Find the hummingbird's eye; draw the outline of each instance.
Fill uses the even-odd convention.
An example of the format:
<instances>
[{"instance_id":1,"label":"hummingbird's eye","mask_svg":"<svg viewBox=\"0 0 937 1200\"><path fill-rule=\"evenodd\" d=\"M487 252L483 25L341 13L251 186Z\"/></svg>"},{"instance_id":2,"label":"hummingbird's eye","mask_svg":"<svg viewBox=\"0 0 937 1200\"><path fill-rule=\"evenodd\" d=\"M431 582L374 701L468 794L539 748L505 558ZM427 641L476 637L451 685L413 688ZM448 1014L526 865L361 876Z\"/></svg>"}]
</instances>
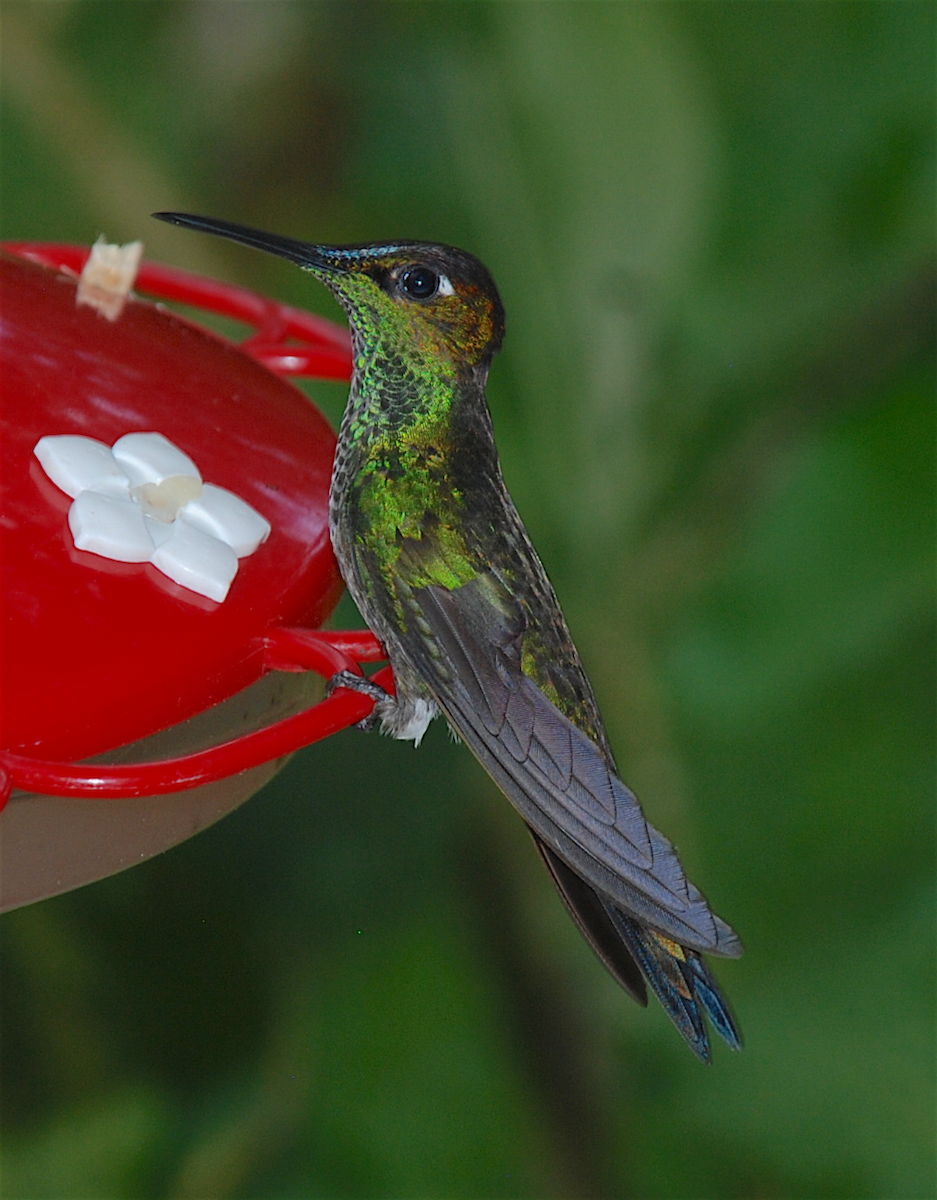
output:
<instances>
[{"instance_id":1,"label":"hummingbird's eye","mask_svg":"<svg viewBox=\"0 0 937 1200\"><path fill-rule=\"evenodd\" d=\"M400 277L400 285L402 290L410 296L416 299L428 299L435 295L439 287L439 275L429 267L421 266L414 266L405 270Z\"/></svg>"},{"instance_id":2,"label":"hummingbird's eye","mask_svg":"<svg viewBox=\"0 0 937 1200\"><path fill-rule=\"evenodd\" d=\"M399 283L401 290L414 299L423 300L428 300L438 295L447 296L454 294L454 289L448 277L439 273L429 266L415 265L405 269L400 276Z\"/></svg>"}]
</instances>

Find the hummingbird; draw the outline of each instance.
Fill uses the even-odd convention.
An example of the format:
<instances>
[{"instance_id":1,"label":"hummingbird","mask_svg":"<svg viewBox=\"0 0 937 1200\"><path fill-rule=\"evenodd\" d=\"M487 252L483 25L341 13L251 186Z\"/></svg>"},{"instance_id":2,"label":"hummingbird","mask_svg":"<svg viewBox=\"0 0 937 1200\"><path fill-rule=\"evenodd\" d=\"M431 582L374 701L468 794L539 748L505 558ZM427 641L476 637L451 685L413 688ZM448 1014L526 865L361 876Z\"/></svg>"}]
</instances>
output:
<instances>
[{"instance_id":1,"label":"hummingbird","mask_svg":"<svg viewBox=\"0 0 937 1200\"><path fill-rule=\"evenodd\" d=\"M740 1030L704 955L734 958L743 953L739 938L688 879L672 844L646 820L637 798L621 779L594 693L549 580L503 480L485 391L490 367L504 336L504 310L495 282L478 258L451 246L418 241L342 246L312 244L212 218L161 212L156 218L284 257L311 273L332 292L347 314L352 336L353 374L335 455L329 502L331 539L343 579L361 614L384 646L395 675L394 697L361 676L342 671L330 684L367 692L376 701L367 725L418 744L433 718L441 714L526 822L544 864L580 931L617 982L640 1004L647 1005L648 985L697 1057L709 1063L711 1051L706 1019L731 1048L741 1048Z\"/></svg>"}]
</instances>

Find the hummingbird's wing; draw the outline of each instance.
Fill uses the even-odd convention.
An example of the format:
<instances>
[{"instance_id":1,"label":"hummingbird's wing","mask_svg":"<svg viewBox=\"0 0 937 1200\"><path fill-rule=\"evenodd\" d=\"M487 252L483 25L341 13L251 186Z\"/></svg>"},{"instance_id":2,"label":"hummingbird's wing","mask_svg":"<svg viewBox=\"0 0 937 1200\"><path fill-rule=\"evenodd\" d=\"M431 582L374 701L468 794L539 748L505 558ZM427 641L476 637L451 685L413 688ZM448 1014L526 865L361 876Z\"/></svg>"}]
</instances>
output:
<instances>
[{"instance_id":1,"label":"hummingbird's wing","mask_svg":"<svg viewBox=\"0 0 937 1200\"><path fill-rule=\"evenodd\" d=\"M406 638L404 653L450 723L522 815L540 841L598 894L599 898L682 946L734 958L743 950L732 929L711 911L701 893L689 882L670 842L646 821L636 797L617 776L604 752L564 715L522 669L522 642L526 624L523 613L503 584L490 572L456 588L435 584L413 587L399 579L399 597L419 636Z\"/></svg>"},{"instance_id":2,"label":"hummingbird's wing","mask_svg":"<svg viewBox=\"0 0 937 1200\"><path fill-rule=\"evenodd\" d=\"M559 858L531 831L535 845L567 909L583 936L617 982L642 1006L647 1006L647 990L644 977L635 959L624 943L609 912L609 907L591 887Z\"/></svg>"}]
</instances>

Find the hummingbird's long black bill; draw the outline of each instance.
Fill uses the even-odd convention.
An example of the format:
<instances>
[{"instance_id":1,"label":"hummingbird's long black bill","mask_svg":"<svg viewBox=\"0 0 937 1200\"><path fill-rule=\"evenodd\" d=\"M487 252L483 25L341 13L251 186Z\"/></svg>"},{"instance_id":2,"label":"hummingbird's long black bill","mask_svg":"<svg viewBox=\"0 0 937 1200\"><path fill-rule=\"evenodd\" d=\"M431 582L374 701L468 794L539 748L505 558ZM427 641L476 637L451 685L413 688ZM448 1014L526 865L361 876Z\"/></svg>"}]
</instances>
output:
<instances>
[{"instance_id":1,"label":"hummingbird's long black bill","mask_svg":"<svg viewBox=\"0 0 937 1200\"><path fill-rule=\"evenodd\" d=\"M329 249L222 220L184 213L159 212L151 214L154 218L174 225L220 236L244 245L283 257L301 266L335 270L335 266L323 252Z\"/></svg>"}]
</instances>

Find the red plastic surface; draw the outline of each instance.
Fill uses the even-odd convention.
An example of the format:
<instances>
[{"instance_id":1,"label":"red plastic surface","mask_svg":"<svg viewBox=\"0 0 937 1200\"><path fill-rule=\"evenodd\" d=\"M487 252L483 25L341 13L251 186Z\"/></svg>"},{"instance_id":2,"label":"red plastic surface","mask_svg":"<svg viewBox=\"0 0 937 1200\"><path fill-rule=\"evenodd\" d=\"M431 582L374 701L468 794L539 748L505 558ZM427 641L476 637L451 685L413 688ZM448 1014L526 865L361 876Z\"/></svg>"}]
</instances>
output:
<instances>
[{"instance_id":1,"label":"red plastic surface","mask_svg":"<svg viewBox=\"0 0 937 1200\"><path fill-rule=\"evenodd\" d=\"M14 786L46 795L80 796L86 799L107 799L166 794L197 787L281 757L342 730L365 718L373 708L373 699L354 691L340 687L327 699L309 709L257 731L220 744L208 750L159 761L127 765L81 764L41 760L4 751L0 757L0 809ZM327 678L344 669L361 674L359 663L379 661L386 657L382 646L368 630L355 634L279 628L266 638L266 665L271 669L316 671ZM387 665L371 677L374 683L394 695L395 687L392 669Z\"/></svg>"},{"instance_id":2,"label":"red plastic surface","mask_svg":"<svg viewBox=\"0 0 937 1200\"><path fill-rule=\"evenodd\" d=\"M132 299L113 325L89 307L75 307L75 280L6 254L0 260L3 411L3 748L36 759L84 758L168 727L225 698L255 680L264 668L264 639L275 626L321 624L342 588L327 536L327 496L335 436L325 419L304 395L233 346L146 301ZM116 563L75 549L65 520L71 500L47 479L31 452L43 434L79 433L110 443L134 430L159 430L195 460L205 480L233 490L265 516L274 528L268 541L242 563L227 600L220 605L180 588L149 565ZM261 342L272 347L269 329L276 306L253 297L270 319ZM340 330L329 339L336 365L343 353ZM279 315L280 337L289 318Z\"/></svg>"},{"instance_id":3,"label":"red plastic surface","mask_svg":"<svg viewBox=\"0 0 937 1200\"><path fill-rule=\"evenodd\" d=\"M241 350L276 373L346 381L351 377L351 350L349 332L325 319L229 284L143 260L134 285L135 293L149 293L165 300L173 300L243 321L255 328L254 334L239 344ZM89 255L89 248L59 243L4 242L3 249L39 264L76 274L80 273Z\"/></svg>"}]
</instances>

